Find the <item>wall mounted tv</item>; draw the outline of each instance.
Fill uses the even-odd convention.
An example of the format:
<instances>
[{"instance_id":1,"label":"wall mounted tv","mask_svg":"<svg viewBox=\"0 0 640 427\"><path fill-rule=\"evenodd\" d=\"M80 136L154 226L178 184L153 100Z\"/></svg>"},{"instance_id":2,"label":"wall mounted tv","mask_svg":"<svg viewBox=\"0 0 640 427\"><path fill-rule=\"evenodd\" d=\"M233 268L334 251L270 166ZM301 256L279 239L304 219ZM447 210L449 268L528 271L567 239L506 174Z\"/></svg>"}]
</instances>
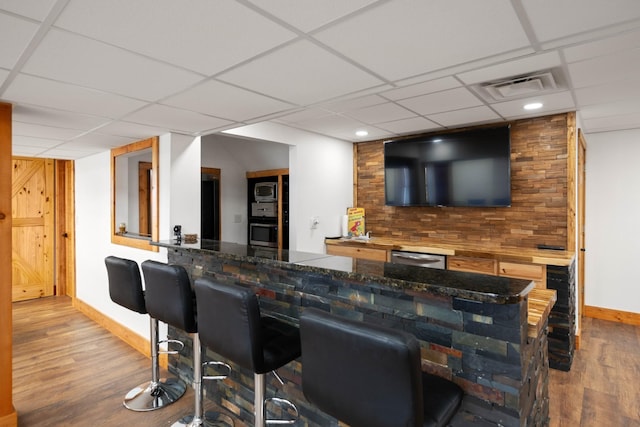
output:
<instances>
[{"instance_id":1,"label":"wall mounted tv","mask_svg":"<svg viewBox=\"0 0 640 427\"><path fill-rule=\"evenodd\" d=\"M384 143L385 204L391 206L441 206L470 207L506 207L511 205L510 156L510 126L503 126L451 132L415 138L388 141Z\"/></svg>"}]
</instances>

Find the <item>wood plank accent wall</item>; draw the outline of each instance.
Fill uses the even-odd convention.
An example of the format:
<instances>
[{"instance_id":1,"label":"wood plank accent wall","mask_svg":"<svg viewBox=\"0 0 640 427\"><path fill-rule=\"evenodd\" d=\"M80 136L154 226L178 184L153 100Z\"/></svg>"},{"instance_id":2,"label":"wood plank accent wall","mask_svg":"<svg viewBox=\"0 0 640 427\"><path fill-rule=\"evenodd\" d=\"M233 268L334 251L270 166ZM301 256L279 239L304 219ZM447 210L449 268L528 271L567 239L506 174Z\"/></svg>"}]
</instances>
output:
<instances>
[{"instance_id":1,"label":"wood plank accent wall","mask_svg":"<svg viewBox=\"0 0 640 427\"><path fill-rule=\"evenodd\" d=\"M365 209L367 229L374 236L406 241L419 242L479 245L488 249L513 248L535 248L539 244L561 246L573 251L575 239L574 221L569 219L575 211L574 190L568 191L568 185L575 181L575 166L569 164L575 161L575 149L569 149L575 136L575 113L565 113L556 115L520 120L511 123L511 152L512 206L508 208L466 208L402 207L384 206L384 172L383 141L356 143L356 154L354 180L357 184L353 203Z\"/></svg>"},{"instance_id":2,"label":"wood plank accent wall","mask_svg":"<svg viewBox=\"0 0 640 427\"><path fill-rule=\"evenodd\" d=\"M0 379L0 427L17 426L17 414L13 406L12 391L13 384L12 377L12 307L11 303L12 287L12 243L12 201L12 104L0 103Z\"/></svg>"}]
</instances>

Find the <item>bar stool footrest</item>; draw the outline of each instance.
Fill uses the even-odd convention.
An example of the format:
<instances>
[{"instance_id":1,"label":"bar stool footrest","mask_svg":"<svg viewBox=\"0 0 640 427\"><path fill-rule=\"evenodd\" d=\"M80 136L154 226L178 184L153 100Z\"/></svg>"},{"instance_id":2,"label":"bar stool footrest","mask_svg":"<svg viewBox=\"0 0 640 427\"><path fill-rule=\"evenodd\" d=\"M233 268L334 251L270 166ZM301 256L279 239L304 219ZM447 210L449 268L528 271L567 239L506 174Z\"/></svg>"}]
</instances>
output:
<instances>
[{"instance_id":1,"label":"bar stool footrest","mask_svg":"<svg viewBox=\"0 0 640 427\"><path fill-rule=\"evenodd\" d=\"M298 410L294 403L286 399L275 397L265 398L265 407L270 402L281 408L283 412L289 413L289 409L294 412L293 418L287 419L266 419L265 422L268 425L289 425L294 423L298 420L299 414Z\"/></svg>"},{"instance_id":2,"label":"bar stool footrest","mask_svg":"<svg viewBox=\"0 0 640 427\"><path fill-rule=\"evenodd\" d=\"M158 348L158 354L166 354L173 355L178 354L183 350L185 345L182 341L178 340L170 339L166 339L168 340L162 340L158 342L158 347L162 344L175 344L179 345L179 348L175 350L162 350Z\"/></svg>"},{"instance_id":3,"label":"bar stool footrest","mask_svg":"<svg viewBox=\"0 0 640 427\"><path fill-rule=\"evenodd\" d=\"M230 376L232 369L230 365L224 362L216 361L210 361L202 363L203 369L212 366L222 367L227 370L227 374L213 375L203 375L201 380L223 380Z\"/></svg>"}]
</instances>

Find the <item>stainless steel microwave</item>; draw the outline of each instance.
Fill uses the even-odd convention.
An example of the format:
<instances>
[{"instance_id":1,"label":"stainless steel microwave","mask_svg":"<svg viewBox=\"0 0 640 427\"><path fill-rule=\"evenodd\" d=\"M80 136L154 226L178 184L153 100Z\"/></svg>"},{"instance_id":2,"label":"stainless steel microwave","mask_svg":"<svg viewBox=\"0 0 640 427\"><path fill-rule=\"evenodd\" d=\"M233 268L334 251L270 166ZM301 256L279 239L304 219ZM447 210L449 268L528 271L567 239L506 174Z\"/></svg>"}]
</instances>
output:
<instances>
[{"instance_id":1,"label":"stainless steel microwave","mask_svg":"<svg viewBox=\"0 0 640 427\"><path fill-rule=\"evenodd\" d=\"M249 241L250 245L262 246L271 247L278 247L278 229L277 225L273 224L259 223L251 223L249 228L250 236Z\"/></svg>"},{"instance_id":2,"label":"stainless steel microwave","mask_svg":"<svg viewBox=\"0 0 640 427\"><path fill-rule=\"evenodd\" d=\"M273 202L277 201L277 183L273 182L259 182L254 185L254 198L255 202Z\"/></svg>"}]
</instances>

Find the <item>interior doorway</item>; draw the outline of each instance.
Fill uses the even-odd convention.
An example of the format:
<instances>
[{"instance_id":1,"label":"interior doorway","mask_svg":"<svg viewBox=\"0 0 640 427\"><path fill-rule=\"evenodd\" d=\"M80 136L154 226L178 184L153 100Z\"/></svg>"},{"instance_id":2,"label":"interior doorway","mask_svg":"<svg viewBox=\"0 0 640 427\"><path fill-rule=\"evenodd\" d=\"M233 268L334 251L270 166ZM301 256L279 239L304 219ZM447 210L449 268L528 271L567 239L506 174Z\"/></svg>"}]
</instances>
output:
<instances>
[{"instance_id":1,"label":"interior doorway","mask_svg":"<svg viewBox=\"0 0 640 427\"><path fill-rule=\"evenodd\" d=\"M221 240L220 195L220 184L221 170L217 168L209 168L201 167L201 239Z\"/></svg>"}]
</instances>

